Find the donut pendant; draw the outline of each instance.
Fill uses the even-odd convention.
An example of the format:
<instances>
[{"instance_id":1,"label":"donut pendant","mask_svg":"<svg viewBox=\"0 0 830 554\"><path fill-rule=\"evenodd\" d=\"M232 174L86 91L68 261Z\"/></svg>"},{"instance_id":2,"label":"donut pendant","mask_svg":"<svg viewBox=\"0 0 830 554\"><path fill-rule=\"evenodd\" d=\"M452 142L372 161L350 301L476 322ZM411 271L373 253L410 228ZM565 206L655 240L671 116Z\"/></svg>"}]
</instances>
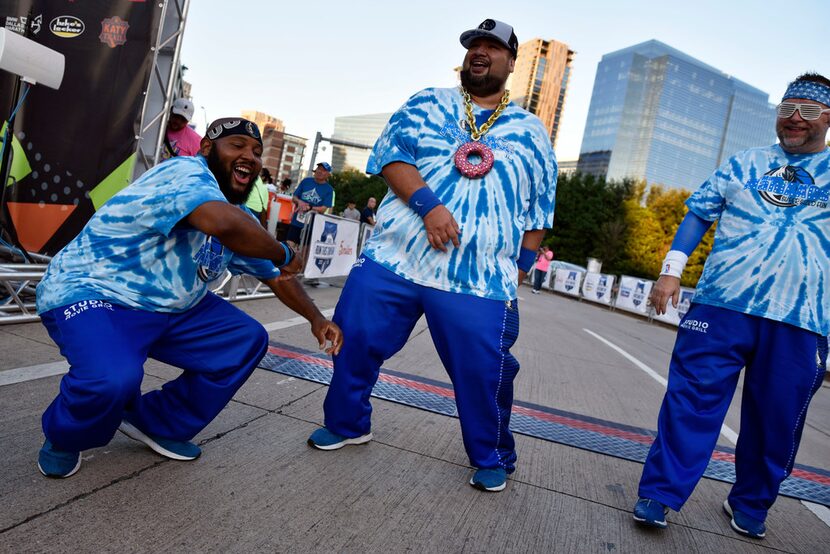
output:
<instances>
[{"instance_id":1,"label":"donut pendant","mask_svg":"<svg viewBox=\"0 0 830 554\"><path fill-rule=\"evenodd\" d=\"M493 153L489 147L477 141L470 141L460 146L454 156L454 162L460 173L466 177L473 179L481 178L485 175L492 169L494 161L494 157ZM481 157L481 161L475 165L468 160L471 155L477 155Z\"/></svg>"}]
</instances>

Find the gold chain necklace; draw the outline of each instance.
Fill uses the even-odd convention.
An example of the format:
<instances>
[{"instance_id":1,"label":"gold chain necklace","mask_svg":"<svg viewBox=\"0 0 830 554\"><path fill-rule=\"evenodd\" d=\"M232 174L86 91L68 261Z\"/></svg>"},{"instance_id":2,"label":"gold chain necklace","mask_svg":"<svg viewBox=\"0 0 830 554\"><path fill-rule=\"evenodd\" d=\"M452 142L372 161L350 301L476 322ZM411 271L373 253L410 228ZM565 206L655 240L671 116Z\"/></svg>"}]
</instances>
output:
<instances>
[{"instance_id":1,"label":"gold chain necklace","mask_svg":"<svg viewBox=\"0 0 830 554\"><path fill-rule=\"evenodd\" d=\"M487 121L482 124L480 128L476 125L473 113L472 102L470 95L462 86L460 89L465 102L465 110L468 124L470 128L471 137L473 141L478 141L492 126L502 113L509 103L510 91L506 89L495 111L490 116Z\"/></svg>"},{"instance_id":2,"label":"gold chain necklace","mask_svg":"<svg viewBox=\"0 0 830 554\"><path fill-rule=\"evenodd\" d=\"M462 175L471 179L477 179L483 177L492 169L495 158L491 149L479 140L486 134L509 104L509 90L505 91L498 106L486 121L480 127L476 125L472 107L472 101L469 94L464 88L459 87L465 103L466 121L470 128L471 140L459 147L454 156L454 164ZM470 156L480 157L479 163L470 163Z\"/></svg>"}]
</instances>

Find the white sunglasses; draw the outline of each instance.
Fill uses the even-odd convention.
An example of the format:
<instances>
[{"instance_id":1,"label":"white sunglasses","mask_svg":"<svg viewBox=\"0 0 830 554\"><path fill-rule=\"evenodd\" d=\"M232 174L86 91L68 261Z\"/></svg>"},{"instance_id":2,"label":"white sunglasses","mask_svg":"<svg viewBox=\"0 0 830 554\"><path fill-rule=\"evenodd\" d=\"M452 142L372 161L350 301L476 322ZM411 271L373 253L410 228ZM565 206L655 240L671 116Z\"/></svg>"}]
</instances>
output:
<instances>
[{"instance_id":1,"label":"white sunglasses","mask_svg":"<svg viewBox=\"0 0 830 554\"><path fill-rule=\"evenodd\" d=\"M777 117L784 119L788 119L793 116L796 111L798 111L801 118L807 121L811 121L816 120L824 113L830 112L830 109L822 109L820 105L803 103L787 102L782 102L777 107Z\"/></svg>"}]
</instances>

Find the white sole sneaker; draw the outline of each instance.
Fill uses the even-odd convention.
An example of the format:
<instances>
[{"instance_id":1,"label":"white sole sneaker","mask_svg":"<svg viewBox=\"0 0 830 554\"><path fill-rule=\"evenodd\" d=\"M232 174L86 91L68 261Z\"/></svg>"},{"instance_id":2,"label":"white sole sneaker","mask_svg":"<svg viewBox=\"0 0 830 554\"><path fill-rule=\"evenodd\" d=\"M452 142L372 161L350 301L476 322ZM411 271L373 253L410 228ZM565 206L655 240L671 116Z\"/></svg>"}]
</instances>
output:
<instances>
[{"instance_id":1,"label":"white sole sneaker","mask_svg":"<svg viewBox=\"0 0 830 554\"><path fill-rule=\"evenodd\" d=\"M79 454L78 460L74 468L70 472L65 475L47 474L42 468L38 461L38 469L44 476L52 478L67 478L77 473L80 468L81 464L81 457Z\"/></svg>"},{"instance_id":2,"label":"white sole sneaker","mask_svg":"<svg viewBox=\"0 0 830 554\"><path fill-rule=\"evenodd\" d=\"M157 453L163 456L174 460L183 461L190 461L195 460L198 456L193 457L185 456L178 454L167 449L160 445L150 437L133 425L126 421L123 421L119 426L119 430L130 438L143 443Z\"/></svg>"},{"instance_id":3,"label":"white sole sneaker","mask_svg":"<svg viewBox=\"0 0 830 554\"><path fill-rule=\"evenodd\" d=\"M309 440L309 444L315 448L326 451L339 449L347 445L358 445L370 442L373 438L372 433L367 433L369 434L354 438L348 438L336 443L328 445L321 445Z\"/></svg>"}]
</instances>

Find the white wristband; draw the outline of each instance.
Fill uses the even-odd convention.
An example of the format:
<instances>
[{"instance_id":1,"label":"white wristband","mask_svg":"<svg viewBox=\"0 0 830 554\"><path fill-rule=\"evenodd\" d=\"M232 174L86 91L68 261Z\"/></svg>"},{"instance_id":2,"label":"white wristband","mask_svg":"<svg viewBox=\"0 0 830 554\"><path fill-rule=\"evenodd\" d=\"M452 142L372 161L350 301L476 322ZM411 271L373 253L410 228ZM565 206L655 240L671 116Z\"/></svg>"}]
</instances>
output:
<instances>
[{"instance_id":1,"label":"white wristband","mask_svg":"<svg viewBox=\"0 0 830 554\"><path fill-rule=\"evenodd\" d=\"M664 259L660 275L668 275L680 278L688 260L688 256L680 250L670 250Z\"/></svg>"}]
</instances>

